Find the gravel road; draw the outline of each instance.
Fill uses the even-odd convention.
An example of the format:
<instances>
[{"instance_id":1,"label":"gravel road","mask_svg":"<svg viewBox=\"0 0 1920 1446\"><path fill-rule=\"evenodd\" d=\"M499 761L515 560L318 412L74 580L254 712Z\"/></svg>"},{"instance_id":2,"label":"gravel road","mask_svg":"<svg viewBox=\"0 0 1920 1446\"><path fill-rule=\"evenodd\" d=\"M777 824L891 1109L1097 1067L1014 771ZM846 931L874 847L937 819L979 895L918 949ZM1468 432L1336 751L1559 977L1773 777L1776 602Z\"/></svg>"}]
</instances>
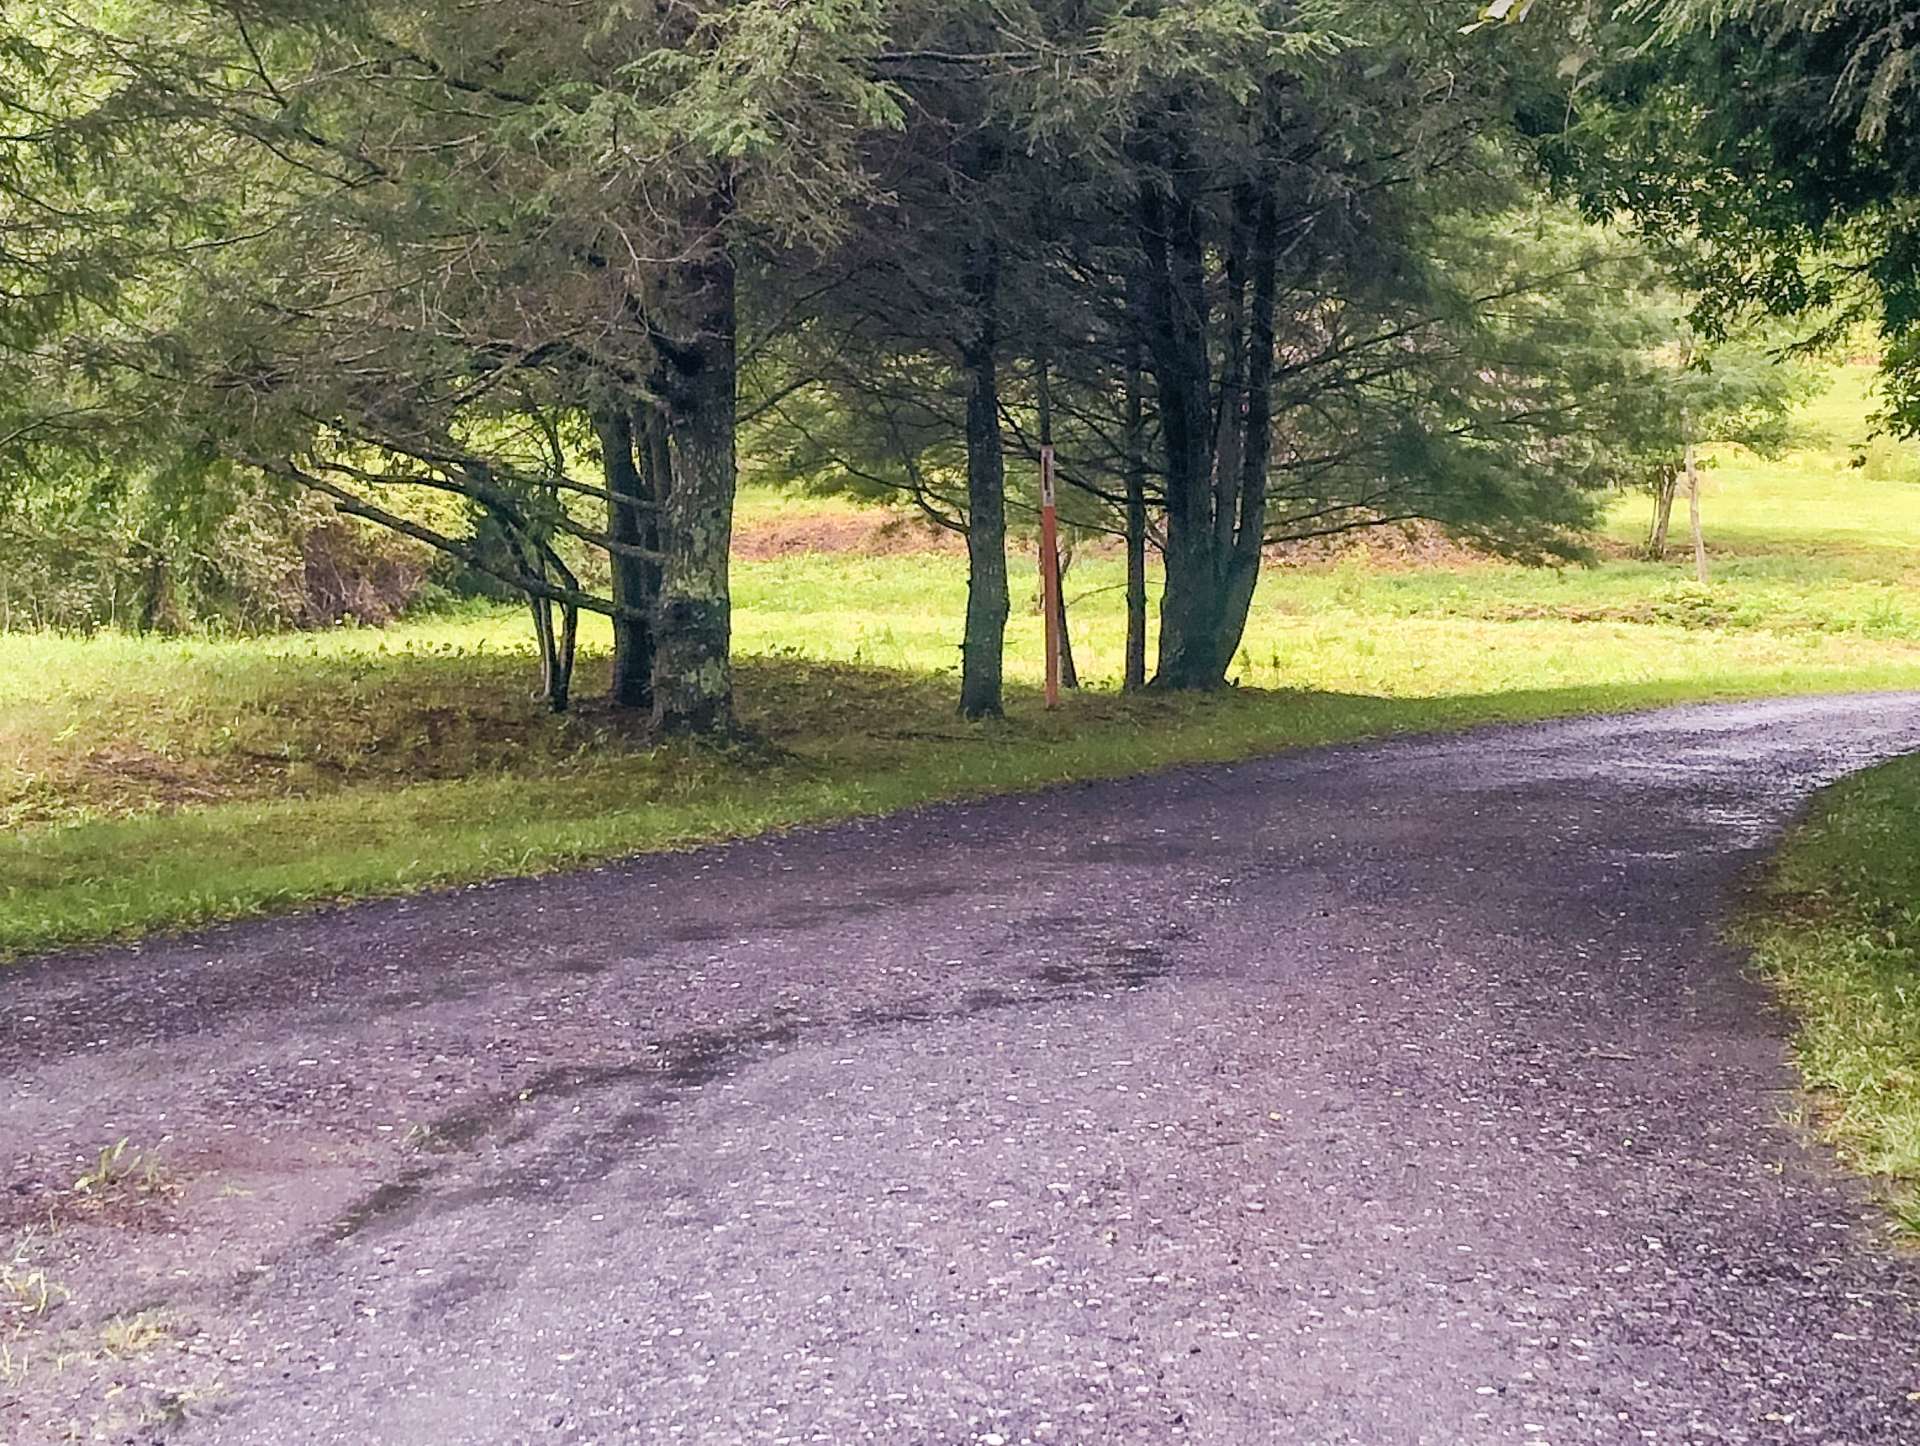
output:
<instances>
[{"instance_id":1,"label":"gravel road","mask_svg":"<svg viewBox=\"0 0 1920 1446\"><path fill-rule=\"evenodd\" d=\"M1920 1443L1920 1259L1894 1254L1860 1189L1798 1131L1782 1021L1716 933L1742 877L1816 785L1920 744L1920 696L1880 696L1702 708L1329 749L859 823L574 874L306 915L0 971L0 1246L69 1295L12 1317L16 1368L0 1363L0 1439L268 1443L748 1442L1033 1443ZM130 1144L88 1193L70 1187L106 1144Z\"/></svg>"}]
</instances>

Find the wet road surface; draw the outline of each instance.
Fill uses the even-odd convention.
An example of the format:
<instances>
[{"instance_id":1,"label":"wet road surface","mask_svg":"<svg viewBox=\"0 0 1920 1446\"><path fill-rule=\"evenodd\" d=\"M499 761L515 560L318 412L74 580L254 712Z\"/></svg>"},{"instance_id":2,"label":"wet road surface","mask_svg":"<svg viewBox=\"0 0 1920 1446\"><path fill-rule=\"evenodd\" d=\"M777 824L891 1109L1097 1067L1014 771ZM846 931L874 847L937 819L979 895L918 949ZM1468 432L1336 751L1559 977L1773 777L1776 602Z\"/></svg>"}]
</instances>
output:
<instances>
[{"instance_id":1,"label":"wet road surface","mask_svg":"<svg viewBox=\"0 0 1920 1446\"><path fill-rule=\"evenodd\" d=\"M72 1291L36 1328L79 1351L77 1363L0 1385L0 1420L30 1442L79 1420L120 1439L221 1443L527 1442L1258 1443L1920 1442L1920 1260L1894 1255L1860 1190L1799 1134L1781 1021L1716 933L1737 883L1816 785L1920 744L1920 698L1887 696L1718 707L1330 749L855 824L583 873L217 930L183 941L37 962L0 974L2 1226L38 1233L39 1263ZM75 1203L68 1186L101 1146L125 1137L159 1164ZM152 1323L156 1343L132 1361L80 1351L114 1312Z\"/></svg>"}]
</instances>

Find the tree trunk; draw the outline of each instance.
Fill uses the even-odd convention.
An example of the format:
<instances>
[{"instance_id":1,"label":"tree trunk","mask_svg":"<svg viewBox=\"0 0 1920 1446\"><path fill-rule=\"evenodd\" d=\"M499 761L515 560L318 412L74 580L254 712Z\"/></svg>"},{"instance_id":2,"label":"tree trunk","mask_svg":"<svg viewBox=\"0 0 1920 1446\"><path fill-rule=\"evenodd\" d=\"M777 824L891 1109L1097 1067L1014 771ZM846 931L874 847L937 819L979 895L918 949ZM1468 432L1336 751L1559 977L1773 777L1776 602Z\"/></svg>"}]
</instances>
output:
<instances>
[{"instance_id":1,"label":"tree trunk","mask_svg":"<svg viewBox=\"0 0 1920 1446\"><path fill-rule=\"evenodd\" d=\"M1689 499L1690 526L1697 582L1704 586L1710 582L1707 554L1704 543L1701 514L1701 485L1695 444L1688 442L1685 455L1685 469Z\"/></svg>"},{"instance_id":2,"label":"tree trunk","mask_svg":"<svg viewBox=\"0 0 1920 1446\"><path fill-rule=\"evenodd\" d=\"M1172 190L1164 197L1149 185L1142 193L1138 220L1143 261L1140 325L1158 387L1166 459L1167 532L1157 688L1201 690L1220 688L1240 643L1258 576L1266 515L1266 476L1271 450L1271 407L1278 238L1277 210L1270 183L1248 185L1237 190L1231 265L1226 339L1235 353L1226 360L1219 411L1212 406L1210 327L1200 203L1191 193L1193 169L1176 154L1167 159Z\"/></svg>"},{"instance_id":3,"label":"tree trunk","mask_svg":"<svg viewBox=\"0 0 1920 1446\"><path fill-rule=\"evenodd\" d=\"M1278 255L1278 212L1271 186L1267 184L1248 201L1253 211L1251 252L1252 298L1248 321L1248 356L1245 371L1246 398L1240 435L1238 506L1221 607L1221 672L1228 666L1244 635L1264 553L1268 479L1272 450L1272 393L1274 377Z\"/></svg>"},{"instance_id":4,"label":"tree trunk","mask_svg":"<svg viewBox=\"0 0 1920 1446\"><path fill-rule=\"evenodd\" d=\"M140 589L138 631L144 634L156 632L170 632L173 613L171 575L164 552L156 544L150 546Z\"/></svg>"},{"instance_id":5,"label":"tree trunk","mask_svg":"<svg viewBox=\"0 0 1920 1446\"><path fill-rule=\"evenodd\" d=\"M1194 169L1176 153L1156 158L1173 183L1164 195L1152 181L1141 189L1137 219L1143 269L1137 292L1142 314L1137 320L1157 382L1166 464L1165 586L1162 598L1157 671L1151 686L1172 689L1204 689L1219 686L1224 677L1216 668L1219 597L1215 539L1214 423L1208 337L1209 308L1204 281L1204 245Z\"/></svg>"},{"instance_id":6,"label":"tree trunk","mask_svg":"<svg viewBox=\"0 0 1920 1446\"><path fill-rule=\"evenodd\" d=\"M578 607L564 603L560 608L560 626L553 638L553 653L548 673L548 700L554 713L565 713L570 707L572 678L577 655Z\"/></svg>"},{"instance_id":7,"label":"tree trunk","mask_svg":"<svg viewBox=\"0 0 1920 1446\"><path fill-rule=\"evenodd\" d=\"M1226 284L1222 304L1222 370L1215 409L1213 473L1214 544L1216 559L1225 559L1233 551L1248 401L1247 289L1250 231L1249 185L1244 183L1235 187L1223 260Z\"/></svg>"},{"instance_id":8,"label":"tree trunk","mask_svg":"<svg viewBox=\"0 0 1920 1446\"><path fill-rule=\"evenodd\" d=\"M607 407L596 419L608 500L608 532L616 543L659 550L657 502L667 489L658 485L654 436L660 425L650 406L636 410L623 400ZM652 709L655 654L653 615L659 595L660 565L616 551L610 554L612 599L617 610L612 620L614 650L609 698L617 708Z\"/></svg>"},{"instance_id":9,"label":"tree trunk","mask_svg":"<svg viewBox=\"0 0 1920 1446\"><path fill-rule=\"evenodd\" d=\"M571 604L556 604L552 597L530 594L528 598L540 657L540 690L535 696L547 702L554 713L565 713L570 706L571 684L577 645L578 608ZM546 583L551 568L561 572L561 584L572 589L578 582L563 566L552 549L513 526L503 518L496 518L523 575Z\"/></svg>"},{"instance_id":10,"label":"tree trunk","mask_svg":"<svg viewBox=\"0 0 1920 1446\"><path fill-rule=\"evenodd\" d=\"M535 696L548 704L551 711L557 714L567 712L570 706L571 682L576 652L578 609L571 606L558 606L549 598L531 598L530 602L540 657L540 689Z\"/></svg>"},{"instance_id":11,"label":"tree trunk","mask_svg":"<svg viewBox=\"0 0 1920 1446\"><path fill-rule=\"evenodd\" d=\"M1060 678L1062 689L1078 690L1080 686L1073 654L1065 589L1067 576L1073 559L1072 550L1064 548L1060 560L1056 613L1060 650Z\"/></svg>"},{"instance_id":12,"label":"tree trunk","mask_svg":"<svg viewBox=\"0 0 1920 1446\"><path fill-rule=\"evenodd\" d=\"M1662 464L1656 483L1655 509L1648 545L1649 556L1656 561L1663 560L1667 553L1672 510L1679 485L1679 471L1670 464Z\"/></svg>"},{"instance_id":13,"label":"tree trunk","mask_svg":"<svg viewBox=\"0 0 1920 1446\"><path fill-rule=\"evenodd\" d=\"M1010 608L1006 552L1005 473L997 372L999 259L995 246L986 242L967 283L975 315L974 336L962 354L969 382L966 422L968 485L968 594L962 654L960 713L969 719L1002 716L1005 632Z\"/></svg>"},{"instance_id":14,"label":"tree trunk","mask_svg":"<svg viewBox=\"0 0 1920 1446\"><path fill-rule=\"evenodd\" d=\"M734 729L729 562L737 475L735 446L737 413L736 272L723 240L716 233L705 256L685 267L686 295L695 303L696 335L666 348L672 486L663 511L662 539L664 556L657 616L653 692L653 724L666 733L725 734ZM710 219L717 232L728 208L725 196L715 195Z\"/></svg>"},{"instance_id":15,"label":"tree trunk","mask_svg":"<svg viewBox=\"0 0 1920 1446\"><path fill-rule=\"evenodd\" d=\"M541 701L552 702L554 693L555 645L552 604L549 599L541 597L528 597L539 655L540 669L540 686L534 697ZM555 712L564 711L564 706L553 708Z\"/></svg>"},{"instance_id":16,"label":"tree trunk","mask_svg":"<svg viewBox=\"0 0 1920 1446\"><path fill-rule=\"evenodd\" d=\"M1129 360L1126 381L1127 432L1126 493L1126 643L1123 683L1124 691L1136 691L1146 686L1147 608L1146 550L1147 546L1146 471L1141 377L1136 356Z\"/></svg>"}]
</instances>

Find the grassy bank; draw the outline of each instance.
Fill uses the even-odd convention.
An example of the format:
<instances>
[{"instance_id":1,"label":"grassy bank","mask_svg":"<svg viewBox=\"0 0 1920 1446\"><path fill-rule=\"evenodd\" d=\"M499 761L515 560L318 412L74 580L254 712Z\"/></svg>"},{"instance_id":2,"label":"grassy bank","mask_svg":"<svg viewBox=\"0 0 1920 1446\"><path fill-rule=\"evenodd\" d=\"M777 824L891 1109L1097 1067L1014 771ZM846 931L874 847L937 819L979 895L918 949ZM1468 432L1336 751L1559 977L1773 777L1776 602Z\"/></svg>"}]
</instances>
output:
<instances>
[{"instance_id":1,"label":"grassy bank","mask_svg":"<svg viewBox=\"0 0 1920 1446\"><path fill-rule=\"evenodd\" d=\"M1851 372L1808 418L1805 447L1771 462L1731 454L1710 474L1706 511L1717 571L1710 589L1693 584L1683 563L1635 560L1628 545L1644 528L1647 498L1625 495L1607 519L1598 567L1543 570L1368 550L1275 562L1261 586L1230 696L1211 700L1121 699L1122 562L1094 548L1071 571L1075 652L1092 689L1052 716L1036 706L1041 629L1022 559L1009 642L1012 716L994 727L965 727L952 715L965 560L951 550L853 546L875 519L834 500L747 498L742 532L803 545L744 549L736 580L741 709L768 747L729 754L656 743L591 705L557 720L529 699L533 646L519 610L487 607L377 630L238 639L0 636L0 954L12 954L347 898L518 873L823 819L1354 737L1705 699L1920 686L1920 485L1906 479L1907 453L1874 454L1856 468L1866 409L1863 378ZM588 629L580 689L591 695L605 670L605 636Z\"/></svg>"},{"instance_id":2,"label":"grassy bank","mask_svg":"<svg viewBox=\"0 0 1920 1446\"><path fill-rule=\"evenodd\" d=\"M1878 1182L1900 1227L1920 1239L1920 757L1911 757L1847 780L1825 793L1783 850L1742 928L1762 970L1774 982L1799 1020L1795 1053L1818 1102L1819 1124L1850 1164Z\"/></svg>"},{"instance_id":3,"label":"grassy bank","mask_svg":"<svg viewBox=\"0 0 1920 1446\"><path fill-rule=\"evenodd\" d=\"M1707 699L1778 694L1809 685L1790 671L1401 698L1243 690L1223 699L1127 699L1096 693L1051 716L1023 696L1007 724L966 729L948 718L946 693L917 678L878 671L760 664L748 667L748 696L784 743L784 753L732 755L677 745L594 748L546 773L526 766L491 768L455 778L164 810L16 830L0 846L0 950L18 953L279 910L318 900L391 894L434 885L551 870L565 865L962 797L1026 790L1070 780L1127 775L1182 762L1222 761L1337 740ZM1859 686L1920 679L1868 672L1836 680Z\"/></svg>"}]
</instances>

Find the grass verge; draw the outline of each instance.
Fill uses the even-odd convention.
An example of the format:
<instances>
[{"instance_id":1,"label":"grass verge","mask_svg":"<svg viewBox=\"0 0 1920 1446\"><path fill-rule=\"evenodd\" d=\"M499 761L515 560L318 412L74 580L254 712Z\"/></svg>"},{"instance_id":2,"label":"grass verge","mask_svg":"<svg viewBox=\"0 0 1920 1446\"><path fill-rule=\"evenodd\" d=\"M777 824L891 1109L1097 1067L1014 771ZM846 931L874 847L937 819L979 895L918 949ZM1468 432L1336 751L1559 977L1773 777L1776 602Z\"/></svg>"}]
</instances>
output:
<instances>
[{"instance_id":1,"label":"grass verge","mask_svg":"<svg viewBox=\"0 0 1920 1446\"><path fill-rule=\"evenodd\" d=\"M534 874L577 864L953 799L979 797L1344 740L1715 699L1915 683L1912 667L1815 673L1788 670L1411 697L1245 688L1205 699L1089 693L1049 715L1023 690L1005 723L970 728L952 717L945 678L850 666L757 659L744 667L743 699L778 748L744 755L672 742L590 750L545 774L522 768L407 784L352 787L311 796L239 801L19 830L0 841L0 958L268 913L329 900L390 895L489 878Z\"/></svg>"},{"instance_id":2,"label":"grass verge","mask_svg":"<svg viewBox=\"0 0 1920 1446\"><path fill-rule=\"evenodd\" d=\"M1903 1235L1920 1242L1920 755L1856 775L1825 792L1783 848L1739 930L1766 975L1798 1018L1797 1060L1816 1099L1819 1126L1850 1166L1872 1178Z\"/></svg>"}]
</instances>

